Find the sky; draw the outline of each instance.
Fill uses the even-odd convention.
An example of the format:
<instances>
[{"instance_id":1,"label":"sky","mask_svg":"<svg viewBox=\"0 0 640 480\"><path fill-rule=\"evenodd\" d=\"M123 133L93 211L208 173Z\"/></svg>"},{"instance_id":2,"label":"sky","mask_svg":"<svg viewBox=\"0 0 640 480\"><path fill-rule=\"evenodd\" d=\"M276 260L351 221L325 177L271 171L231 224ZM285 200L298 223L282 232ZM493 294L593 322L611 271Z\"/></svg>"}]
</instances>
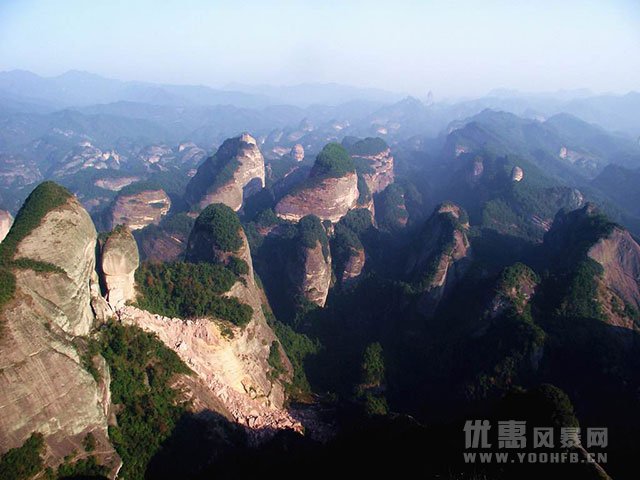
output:
<instances>
[{"instance_id":1,"label":"sky","mask_svg":"<svg viewBox=\"0 0 640 480\"><path fill-rule=\"evenodd\" d=\"M0 0L0 70L24 69L49 77L71 69L82 70L117 79L183 84L200 84L219 87L232 83L285 85L332 82L377 88L423 96L430 90L438 97L478 96L498 87L533 92L585 88L598 92L624 92L640 89L640 0L531 0L438 0L355 1L351 0L237 0L233 1L191 0Z\"/></svg>"}]
</instances>

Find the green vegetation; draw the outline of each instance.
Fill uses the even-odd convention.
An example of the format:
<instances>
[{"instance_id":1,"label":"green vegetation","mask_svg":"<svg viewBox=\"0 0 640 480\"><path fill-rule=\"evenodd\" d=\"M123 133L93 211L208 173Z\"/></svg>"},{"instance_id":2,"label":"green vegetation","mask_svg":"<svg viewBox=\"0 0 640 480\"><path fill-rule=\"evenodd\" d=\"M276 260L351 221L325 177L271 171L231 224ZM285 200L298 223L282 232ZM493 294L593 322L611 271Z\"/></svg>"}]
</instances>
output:
<instances>
[{"instance_id":1,"label":"green vegetation","mask_svg":"<svg viewBox=\"0 0 640 480\"><path fill-rule=\"evenodd\" d=\"M311 389L304 368L304 361L306 357L318 353L320 347L318 343L313 341L305 335L297 332L289 326L278 321L270 311L263 307L263 311L270 326L272 327L293 367L293 377L291 382L287 387L287 392L290 399L295 400L304 400L310 395Z\"/></svg>"},{"instance_id":2,"label":"green vegetation","mask_svg":"<svg viewBox=\"0 0 640 480\"><path fill-rule=\"evenodd\" d=\"M161 228L168 232L181 234L187 237L190 233L195 223L194 219L185 213L180 213L168 216L163 218L160 224Z\"/></svg>"},{"instance_id":3,"label":"green vegetation","mask_svg":"<svg viewBox=\"0 0 640 480\"><path fill-rule=\"evenodd\" d=\"M95 450L97 445L95 437L92 432L88 432L83 441L83 446L85 450L85 452L90 453L91 453Z\"/></svg>"},{"instance_id":4,"label":"green vegetation","mask_svg":"<svg viewBox=\"0 0 640 480\"><path fill-rule=\"evenodd\" d=\"M117 196L121 197L124 196L130 196L138 194L145 191L153 191L162 190L162 188L157 182L151 181L141 181L132 183L124 187L118 192Z\"/></svg>"},{"instance_id":5,"label":"green vegetation","mask_svg":"<svg viewBox=\"0 0 640 480\"><path fill-rule=\"evenodd\" d=\"M241 228L241 225L237 215L231 208L223 204L219 203L207 206L200 214L195 222L194 231L201 231L209 234L215 246L222 251L227 252L236 252L242 247L242 239L239 232Z\"/></svg>"},{"instance_id":6,"label":"green vegetation","mask_svg":"<svg viewBox=\"0 0 640 480\"><path fill-rule=\"evenodd\" d=\"M52 471L49 476L58 479L74 479L83 478L98 479L105 478L108 473L108 467L98 464L95 456L91 455L89 457L72 462L71 459L66 459L64 463L59 466L54 476Z\"/></svg>"},{"instance_id":7,"label":"green vegetation","mask_svg":"<svg viewBox=\"0 0 640 480\"><path fill-rule=\"evenodd\" d=\"M369 188L363 176L359 172L357 179L357 186L359 193L358 204L363 205L371 200L371 193Z\"/></svg>"},{"instance_id":8,"label":"green vegetation","mask_svg":"<svg viewBox=\"0 0 640 480\"><path fill-rule=\"evenodd\" d=\"M388 407L387 402L384 396L374 394L370 392L367 392L364 397L365 407L365 413L370 416L385 415L388 413Z\"/></svg>"},{"instance_id":9,"label":"green vegetation","mask_svg":"<svg viewBox=\"0 0 640 480\"><path fill-rule=\"evenodd\" d=\"M14 448L9 450L3 454L0 460L0 478L4 480L27 480L32 478L43 469L43 461L41 457L44 450L44 438L42 434L38 433L33 433L24 443L21 447Z\"/></svg>"},{"instance_id":10,"label":"green vegetation","mask_svg":"<svg viewBox=\"0 0 640 480\"><path fill-rule=\"evenodd\" d=\"M385 368L382 345L378 342L376 342L368 345L363 354L362 368L363 376L363 383L370 386L375 385L379 385L384 382Z\"/></svg>"},{"instance_id":11,"label":"green vegetation","mask_svg":"<svg viewBox=\"0 0 640 480\"><path fill-rule=\"evenodd\" d=\"M231 256L228 260L226 267L236 275L238 276L247 275L249 272L249 267L246 261L235 256Z\"/></svg>"},{"instance_id":12,"label":"green vegetation","mask_svg":"<svg viewBox=\"0 0 640 480\"><path fill-rule=\"evenodd\" d=\"M0 246L0 285L0 309L13 297L15 290L15 277L11 270L15 267L30 268L40 272L57 271L55 266L27 259L22 260L16 265L13 258L18 244L36 228L40 225L42 220L48 212L66 203L73 196L69 191L53 182L47 181L37 186L31 193L16 216L12 228Z\"/></svg>"},{"instance_id":13,"label":"green vegetation","mask_svg":"<svg viewBox=\"0 0 640 480\"><path fill-rule=\"evenodd\" d=\"M388 186L380 195L380 201L376 200L376 216L380 228L387 231L394 231L402 227L407 223L408 215L405 205L405 190L399 185L395 183Z\"/></svg>"},{"instance_id":14,"label":"green vegetation","mask_svg":"<svg viewBox=\"0 0 640 480\"><path fill-rule=\"evenodd\" d=\"M163 441L170 436L180 417L185 411L185 406L179 402L177 393L170 387L172 379L178 374L189 374L190 370L179 358L176 353L166 347L154 336L136 327L110 322L102 332L101 352L110 367L112 401L119 406L117 416L118 424L109 428L110 439L123 461L122 476L130 480L143 480L148 463L161 446Z\"/></svg>"},{"instance_id":15,"label":"green vegetation","mask_svg":"<svg viewBox=\"0 0 640 480\"><path fill-rule=\"evenodd\" d=\"M282 361L279 344L275 339L271 344L268 359L268 363L271 368L269 374L272 378L277 379L286 372L286 370Z\"/></svg>"},{"instance_id":16,"label":"green vegetation","mask_svg":"<svg viewBox=\"0 0 640 480\"><path fill-rule=\"evenodd\" d=\"M348 150L351 155L362 156L368 156L375 155L384 151L389 148L385 141L378 137L368 137L348 146Z\"/></svg>"},{"instance_id":17,"label":"green vegetation","mask_svg":"<svg viewBox=\"0 0 640 480\"><path fill-rule=\"evenodd\" d=\"M221 295L229 290L237 280L237 276L230 270L221 265L205 263L196 264L181 262L163 264L144 262L136 272L136 280L142 295L138 302L139 307L163 316L187 318L209 316L228 321L239 326L244 326L251 320L252 310L250 306L241 303L235 298L228 298Z\"/></svg>"},{"instance_id":18,"label":"green vegetation","mask_svg":"<svg viewBox=\"0 0 640 480\"><path fill-rule=\"evenodd\" d=\"M334 143L328 143L317 156L312 172L312 176L316 178L341 177L355 170L355 166L347 151L340 144Z\"/></svg>"},{"instance_id":19,"label":"green vegetation","mask_svg":"<svg viewBox=\"0 0 640 480\"><path fill-rule=\"evenodd\" d=\"M564 299L561 305L558 313L569 318L589 318L602 319L603 315L602 308L598 300L598 287L596 278L601 276L604 271L602 266L593 259L587 258L578 264L570 278L565 291Z\"/></svg>"},{"instance_id":20,"label":"green vegetation","mask_svg":"<svg viewBox=\"0 0 640 480\"><path fill-rule=\"evenodd\" d=\"M329 255L329 241L321 221L316 215L307 215L300 220L298 224L298 237L302 245L306 248L311 249L315 248L318 242L319 242L322 247L324 258L327 259Z\"/></svg>"},{"instance_id":21,"label":"green vegetation","mask_svg":"<svg viewBox=\"0 0 640 480\"><path fill-rule=\"evenodd\" d=\"M29 269L39 273L54 273L65 274L66 272L60 267L49 262L45 262L22 257L17 259L12 262L12 266L16 268L23 269Z\"/></svg>"}]
</instances>

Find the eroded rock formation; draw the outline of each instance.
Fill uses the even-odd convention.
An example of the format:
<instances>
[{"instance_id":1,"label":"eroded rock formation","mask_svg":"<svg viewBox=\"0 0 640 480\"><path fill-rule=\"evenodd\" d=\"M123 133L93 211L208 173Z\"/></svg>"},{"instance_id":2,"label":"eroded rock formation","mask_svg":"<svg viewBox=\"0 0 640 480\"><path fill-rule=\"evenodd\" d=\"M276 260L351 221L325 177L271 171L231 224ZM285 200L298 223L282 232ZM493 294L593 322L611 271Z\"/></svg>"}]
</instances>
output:
<instances>
[{"instance_id":1,"label":"eroded rock formation","mask_svg":"<svg viewBox=\"0 0 640 480\"><path fill-rule=\"evenodd\" d=\"M55 466L67 455L74 451L83 451L82 442L90 431L97 441L96 456L100 464L109 465L112 477L122 463L108 440L107 422L110 399L108 392L109 373L102 357L96 357L96 366L100 378L99 382L87 371L80 353L78 336L87 334L95 323L91 305L92 296L91 281L94 276L96 231L88 214L73 196L57 185L46 182L34 191L25 204L32 203L29 218L18 216L15 224L20 226L10 232L6 242L16 245L12 257L19 267L12 269L16 285L13 298L3 305L0 314L0 452L20 445L34 432L43 433L47 449L47 464ZM23 237L19 232L27 223L36 221L37 225ZM32 215L35 211L46 212L40 220ZM47 205L52 197L62 202L56 205Z\"/></svg>"},{"instance_id":2,"label":"eroded rock formation","mask_svg":"<svg viewBox=\"0 0 640 480\"><path fill-rule=\"evenodd\" d=\"M10 213L4 210L0 210L0 242L2 242L8 233L13 223L13 218Z\"/></svg>"},{"instance_id":3,"label":"eroded rock formation","mask_svg":"<svg viewBox=\"0 0 640 480\"><path fill-rule=\"evenodd\" d=\"M136 295L134 274L139 265L139 254L135 239L127 227L118 227L108 235L102 246L100 260L106 294L106 299L111 307L116 310L124 306L127 302L135 300Z\"/></svg>"},{"instance_id":4,"label":"eroded rock formation","mask_svg":"<svg viewBox=\"0 0 640 480\"><path fill-rule=\"evenodd\" d=\"M168 195L161 189L145 189L134 193L128 193L124 189L116 198L109 210L108 226L112 229L119 225L125 225L131 230L138 230L152 224L157 225L165 214L167 214L171 207L171 201Z\"/></svg>"},{"instance_id":5,"label":"eroded rock formation","mask_svg":"<svg viewBox=\"0 0 640 480\"><path fill-rule=\"evenodd\" d=\"M256 192L265 186L265 168L264 159L255 139L247 133L243 133L242 135L226 140L214 155L210 157L201 165L187 187L187 200L194 208L203 209L208 205L215 203L224 203L236 211L242 208L244 198Z\"/></svg>"}]
</instances>

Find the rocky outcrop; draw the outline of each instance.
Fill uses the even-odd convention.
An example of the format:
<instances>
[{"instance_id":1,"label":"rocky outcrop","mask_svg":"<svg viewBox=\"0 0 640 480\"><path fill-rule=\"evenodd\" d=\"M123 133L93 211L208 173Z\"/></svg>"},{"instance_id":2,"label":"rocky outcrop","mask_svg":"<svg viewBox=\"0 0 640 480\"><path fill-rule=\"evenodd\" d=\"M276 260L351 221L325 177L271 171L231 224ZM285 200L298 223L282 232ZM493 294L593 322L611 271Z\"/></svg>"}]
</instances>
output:
<instances>
[{"instance_id":1,"label":"rocky outcrop","mask_svg":"<svg viewBox=\"0 0 640 480\"><path fill-rule=\"evenodd\" d=\"M322 307L325 305L331 281L331 257L323 252L323 248L319 241L314 248L303 248L299 251L294 267L292 267L291 272L293 282L298 285L299 293L310 302Z\"/></svg>"},{"instance_id":2,"label":"rocky outcrop","mask_svg":"<svg viewBox=\"0 0 640 480\"><path fill-rule=\"evenodd\" d=\"M109 210L108 220L109 228L112 229L119 225L125 225L131 230L138 230L152 224L157 225L161 220L169 211L171 207L171 201L168 195L161 189L154 188L152 189L144 189L137 191L130 191L123 189L111 206Z\"/></svg>"},{"instance_id":3,"label":"rocky outcrop","mask_svg":"<svg viewBox=\"0 0 640 480\"><path fill-rule=\"evenodd\" d=\"M136 242L128 227L118 227L108 235L101 248L100 265L103 276L103 281L106 291L106 300L113 309L117 309L136 298L134 274L139 265L139 256Z\"/></svg>"},{"instance_id":4,"label":"rocky outcrop","mask_svg":"<svg viewBox=\"0 0 640 480\"><path fill-rule=\"evenodd\" d=\"M265 169L264 158L257 145L256 140L250 135L245 133L237 137L226 140L214 155L210 157L199 167L197 172L188 185L186 199L195 209L203 209L208 205L215 203L224 203L236 211L242 208L244 198L251 195L265 186Z\"/></svg>"},{"instance_id":5,"label":"rocky outcrop","mask_svg":"<svg viewBox=\"0 0 640 480\"><path fill-rule=\"evenodd\" d=\"M588 251L588 256L600 264L604 268L601 277L602 287L600 291L601 303L604 307L610 322L619 326L640 330L640 325L636 325L626 310L630 307L636 311L640 311L640 246L626 230L615 227L609 235L598 240Z\"/></svg>"},{"instance_id":6,"label":"rocky outcrop","mask_svg":"<svg viewBox=\"0 0 640 480\"><path fill-rule=\"evenodd\" d=\"M297 221L308 215L314 215L323 220L328 220L335 223L349 211L357 206L359 196L358 185L358 180L353 161L344 147L334 142L326 145L317 157L313 167L307 179L282 198L275 207L275 211L278 216L286 220Z\"/></svg>"},{"instance_id":7,"label":"rocky outcrop","mask_svg":"<svg viewBox=\"0 0 640 480\"><path fill-rule=\"evenodd\" d=\"M389 185L394 182L394 159L389 148L385 145L385 149L376 153L368 154L351 154L354 159L361 160L367 167L362 175L367 184L369 191L373 194L383 191Z\"/></svg>"},{"instance_id":8,"label":"rocky outcrop","mask_svg":"<svg viewBox=\"0 0 640 480\"><path fill-rule=\"evenodd\" d=\"M12 299L2 306L0 316L0 452L19 446L34 432L42 432L47 448L46 464L55 466L73 451L83 451L82 441L90 431L98 441L95 453L99 463L110 466L112 478L121 464L108 439L107 422L110 399L108 393L108 370L101 358L96 357L99 382L87 371L79 351L83 341L78 336L88 334L95 320L91 307L95 260L96 231L89 216L74 197L57 185L47 181L34 191L27 201L6 241L16 247L12 256L17 267L12 268L15 279L15 291ZM32 222L38 223L25 236L25 228ZM36 212L45 213L39 219Z\"/></svg>"},{"instance_id":9,"label":"rocky outcrop","mask_svg":"<svg viewBox=\"0 0 640 480\"><path fill-rule=\"evenodd\" d=\"M519 182L523 179L524 175L524 172L522 168L518 166L514 166L511 173L511 180L514 182Z\"/></svg>"},{"instance_id":10,"label":"rocky outcrop","mask_svg":"<svg viewBox=\"0 0 640 480\"><path fill-rule=\"evenodd\" d=\"M309 183L295 192L285 196L276 206L275 212L282 219L294 221L298 221L305 216L312 214L323 220L328 220L334 223L338 221L350 210L356 207L359 195L357 187L357 175L353 171L341 177L329 177L316 182Z\"/></svg>"},{"instance_id":11,"label":"rocky outcrop","mask_svg":"<svg viewBox=\"0 0 640 480\"><path fill-rule=\"evenodd\" d=\"M247 264L248 269L226 294L251 307L253 311L250 323L241 328L213 319L202 319L188 320L160 317L128 305L118 311L118 315L123 322L133 324L158 335L159 339L176 352L185 363L191 367L234 420L247 427L255 435L260 429L275 430L288 428L300 431L301 425L289 415L285 408L285 394L283 383L291 379L292 371L291 366L285 355L280 353L286 370L283 378L273 378L268 360L272 344L278 341L266 320L263 310L264 294L255 282L253 266L248 243L243 230L239 229L240 247L232 252L224 252L215 244L217 239L204 235L203 228L196 223L191 241L198 245L191 250L193 256L197 252L199 260L216 262L224 260L225 256L233 255ZM205 242L213 243L206 247Z\"/></svg>"},{"instance_id":12,"label":"rocky outcrop","mask_svg":"<svg viewBox=\"0 0 640 480\"><path fill-rule=\"evenodd\" d=\"M414 252L408 259L406 270L407 274L424 293L421 302L421 310L426 314L431 314L444 297L462 278L466 272L470 262L470 244L466 234L469 227L467 216L462 208L452 203L444 203L437 208L426 224L419 238L419 242L414 248Z\"/></svg>"},{"instance_id":13,"label":"rocky outcrop","mask_svg":"<svg viewBox=\"0 0 640 480\"><path fill-rule=\"evenodd\" d=\"M303 160L305 155L305 151L303 146L300 144L295 144L291 149L290 154L291 158L299 162Z\"/></svg>"},{"instance_id":14,"label":"rocky outcrop","mask_svg":"<svg viewBox=\"0 0 640 480\"><path fill-rule=\"evenodd\" d=\"M13 218L10 213L4 210L0 210L0 242L2 242L8 233L13 223Z\"/></svg>"},{"instance_id":15,"label":"rocky outcrop","mask_svg":"<svg viewBox=\"0 0 640 480\"><path fill-rule=\"evenodd\" d=\"M349 286L354 284L360 276L363 270L365 263L365 253L363 248L352 248L342 271L340 279L343 286Z\"/></svg>"}]
</instances>

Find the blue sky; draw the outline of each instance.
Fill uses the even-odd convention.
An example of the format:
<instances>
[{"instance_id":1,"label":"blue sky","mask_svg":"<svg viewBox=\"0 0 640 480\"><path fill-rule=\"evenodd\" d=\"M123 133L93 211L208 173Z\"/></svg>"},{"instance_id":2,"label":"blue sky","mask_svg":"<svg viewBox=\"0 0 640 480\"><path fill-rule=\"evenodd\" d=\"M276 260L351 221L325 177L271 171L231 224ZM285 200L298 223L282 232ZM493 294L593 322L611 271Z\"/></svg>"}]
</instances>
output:
<instances>
[{"instance_id":1,"label":"blue sky","mask_svg":"<svg viewBox=\"0 0 640 480\"><path fill-rule=\"evenodd\" d=\"M52 76L74 68L120 79L223 86L229 82L283 84L310 82L332 82L376 87L422 95L432 89L437 97L482 94L494 88L510 88L528 91L589 88L597 92L640 90L640 0L485 1L455 0L428 1L406 0L384 1L315 1L113 0L0 0L0 70L25 69Z\"/></svg>"}]
</instances>

